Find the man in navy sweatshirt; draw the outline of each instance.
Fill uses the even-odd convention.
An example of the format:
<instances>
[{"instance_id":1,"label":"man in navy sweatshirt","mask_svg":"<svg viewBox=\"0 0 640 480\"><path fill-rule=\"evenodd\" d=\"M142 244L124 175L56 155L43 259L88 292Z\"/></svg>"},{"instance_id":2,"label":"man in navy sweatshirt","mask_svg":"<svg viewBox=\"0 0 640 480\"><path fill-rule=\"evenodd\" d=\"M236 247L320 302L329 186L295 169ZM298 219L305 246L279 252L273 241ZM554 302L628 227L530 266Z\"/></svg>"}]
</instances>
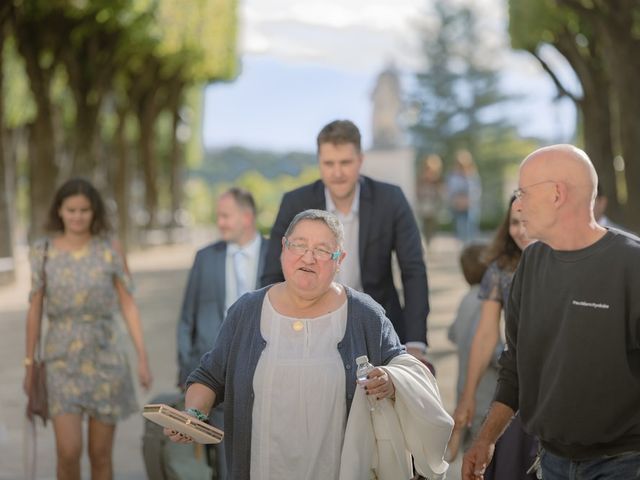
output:
<instances>
[{"instance_id":1,"label":"man in navy sweatshirt","mask_svg":"<svg viewBox=\"0 0 640 480\"><path fill-rule=\"evenodd\" d=\"M598 175L585 152L570 145L556 145L536 150L521 163L516 203L529 237L539 239L525 250L514 278L506 318L507 347L500 360L501 370L495 397L487 418L476 439L464 458L462 476L464 480L480 480L491 458L495 443L517 410L526 430L539 438L541 446L538 462L545 480L574 479L588 480L640 478L640 243L639 237L599 226L592 215Z\"/></svg>"}]
</instances>

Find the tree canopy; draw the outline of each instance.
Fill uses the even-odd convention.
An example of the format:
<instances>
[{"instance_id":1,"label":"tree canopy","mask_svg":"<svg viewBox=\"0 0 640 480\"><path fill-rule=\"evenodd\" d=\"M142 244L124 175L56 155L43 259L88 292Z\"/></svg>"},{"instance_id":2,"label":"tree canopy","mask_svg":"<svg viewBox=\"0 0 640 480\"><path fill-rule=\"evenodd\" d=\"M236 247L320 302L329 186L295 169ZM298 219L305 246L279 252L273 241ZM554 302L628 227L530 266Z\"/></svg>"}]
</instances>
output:
<instances>
[{"instance_id":1,"label":"tree canopy","mask_svg":"<svg viewBox=\"0 0 640 480\"><path fill-rule=\"evenodd\" d=\"M501 113L500 106L514 99L503 93L500 84L500 66L496 60L499 56L499 48L487 40L479 13L475 11L472 5L466 6L444 0L436 0L433 4L435 15L428 15L429 23L422 30L423 47L425 68L416 73L416 86L411 93L410 102L416 114L416 120L411 129L413 143L418 153L418 161L425 155L434 153L442 157L445 165L450 166L457 150L468 150L478 165L485 193L483 200L484 210L488 212L501 212L505 209L504 194L505 169L522 158L522 154L531 146L528 142L520 140L514 126Z\"/></svg>"},{"instance_id":2,"label":"tree canopy","mask_svg":"<svg viewBox=\"0 0 640 480\"><path fill-rule=\"evenodd\" d=\"M609 198L609 214L616 221L635 231L640 231L640 219L637 207L640 203L640 92L636 86L640 73L640 4L633 0L542 0L535 2L523 0L509 0L510 35L513 47L528 51L537 59L555 83L559 95L567 96L575 102L581 115L581 143L591 158L599 175L599 180ZM555 48L567 61L579 80L582 92L575 94L561 80L561 75L546 61L542 52L544 47Z\"/></svg>"},{"instance_id":3,"label":"tree canopy","mask_svg":"<svg viewBox=\"0 0 640 480\"><path fill-rule=\"evenodd\" d=\"M238 72L236 35L237 27L237 0L35 0L11 0L0 8L0 25L4 42L1 50L4 105L0 114L5 123L7 154L0 167L7 183L14 186L19 172L28 178L28 207L31 235L39 235L47 206L58 183L71 176L82 175L91 178L106 196L116 200L120 234L125 236L131 212L129 208L136 185L142 185L148 226L155 225L162 198L169 198L164 208L177 210L181 194L182 172L186 154L196 149L185 148L188 141L200 141L193 133L191 112L200 107L190 105L188 101L202 97L187 94L211 82L233 80ZM7 209L14 205L16 189L6 192L9 197L0 219L13 217Z\"/></svg>"}]
</instances>

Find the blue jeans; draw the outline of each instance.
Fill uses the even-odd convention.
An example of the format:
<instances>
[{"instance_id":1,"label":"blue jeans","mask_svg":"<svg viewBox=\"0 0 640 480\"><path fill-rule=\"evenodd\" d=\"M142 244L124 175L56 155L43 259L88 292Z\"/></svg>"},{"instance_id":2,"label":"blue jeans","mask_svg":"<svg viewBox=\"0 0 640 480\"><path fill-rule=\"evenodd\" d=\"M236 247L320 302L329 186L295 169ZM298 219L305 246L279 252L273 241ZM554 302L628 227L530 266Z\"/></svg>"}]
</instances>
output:
<instances>
[{"instance_id":1,"label":"blue jeans","mask_svg":"<svg viewBox=\"0 0 640 480\"><path fill-rule=\"evenodd\" d=\"M457 238L465 244L467 244L474 240L477 234L478 226L476 216L467 211L462 212L453 212L454 225Z\"/></svg>"},{"instance_id":2,"label":"blue jeans","mask_svg":"<svg viewBox=\"0 0 640 480\"><path fill-rule=\"evenodd\" d=\"M554 455L543 449L541 456L542 480L625 480L640 479L640 452L628 452L613 456L606 456L580 461L576 461Z\"/></svg>"}]
</instances>

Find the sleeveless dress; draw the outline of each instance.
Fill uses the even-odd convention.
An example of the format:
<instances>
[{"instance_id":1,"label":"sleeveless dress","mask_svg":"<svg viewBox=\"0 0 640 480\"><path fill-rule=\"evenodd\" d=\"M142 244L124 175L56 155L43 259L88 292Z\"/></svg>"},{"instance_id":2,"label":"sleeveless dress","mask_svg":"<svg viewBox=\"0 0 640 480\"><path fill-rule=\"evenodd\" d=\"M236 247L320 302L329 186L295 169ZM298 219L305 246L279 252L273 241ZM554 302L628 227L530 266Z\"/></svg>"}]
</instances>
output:
<instances>
[{"instance_id":1,"label":"sleeveless dress","mask_svg":"<svg viewBox=\"0 0 640 480\"><path fill-rule=\"evenodd\" d=\"M121 330L113 315L118 306L118 299L114 281L120 282L128 291L132 291L131 277L125 272L123 259L106 238L94 237L84 247L76 251L66 252L54 247L51 239L42 239L36 242L30 252L32 276L32 289L29 297L42 288L44 281L42 274L45 246L47 241L45 308L48 326L42 355L46 363L49 409L51 417L65 413L86 414L106 423L114 423L138 410L127 356L122 344Z\"/></svg>"}]
</instances>

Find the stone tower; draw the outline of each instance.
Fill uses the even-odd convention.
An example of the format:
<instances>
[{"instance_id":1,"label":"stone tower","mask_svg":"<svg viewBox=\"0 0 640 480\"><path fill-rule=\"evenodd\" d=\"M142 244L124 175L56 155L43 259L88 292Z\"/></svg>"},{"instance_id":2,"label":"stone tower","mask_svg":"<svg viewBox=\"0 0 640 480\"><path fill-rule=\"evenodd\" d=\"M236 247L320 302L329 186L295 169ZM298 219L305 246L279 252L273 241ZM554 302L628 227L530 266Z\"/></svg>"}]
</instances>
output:
<instances>
[{"instance_id":1,"label":"stone tower","mask_svg":"<svg viewBox=\"0 0 640 480\"><path fill-rule=\"evenodd\" d=\"M415 179L415 152L406 141L406 134L401 117L404 111L401 88L398 72L393 66L389 66L379 74L371 98L373 104L372 127L372 148L366 152L366 158L362 165L362 174L367 175L373 178L400 186L412 207L416 206Z\"/></svg>"},{"instance_id":2,"label":"stone tower","mask_svg":"<svg viewBox=\"0 0 640 480\"><path fill-rule=\"evenodd\" d=\"M400 81L396 69L391 65L380 73L373 91L371 97L373 104L372 127L373 149L390 149L405 146L404 137L399 121L403 106L402 102Z\"/></svg>"}]
</instances>

